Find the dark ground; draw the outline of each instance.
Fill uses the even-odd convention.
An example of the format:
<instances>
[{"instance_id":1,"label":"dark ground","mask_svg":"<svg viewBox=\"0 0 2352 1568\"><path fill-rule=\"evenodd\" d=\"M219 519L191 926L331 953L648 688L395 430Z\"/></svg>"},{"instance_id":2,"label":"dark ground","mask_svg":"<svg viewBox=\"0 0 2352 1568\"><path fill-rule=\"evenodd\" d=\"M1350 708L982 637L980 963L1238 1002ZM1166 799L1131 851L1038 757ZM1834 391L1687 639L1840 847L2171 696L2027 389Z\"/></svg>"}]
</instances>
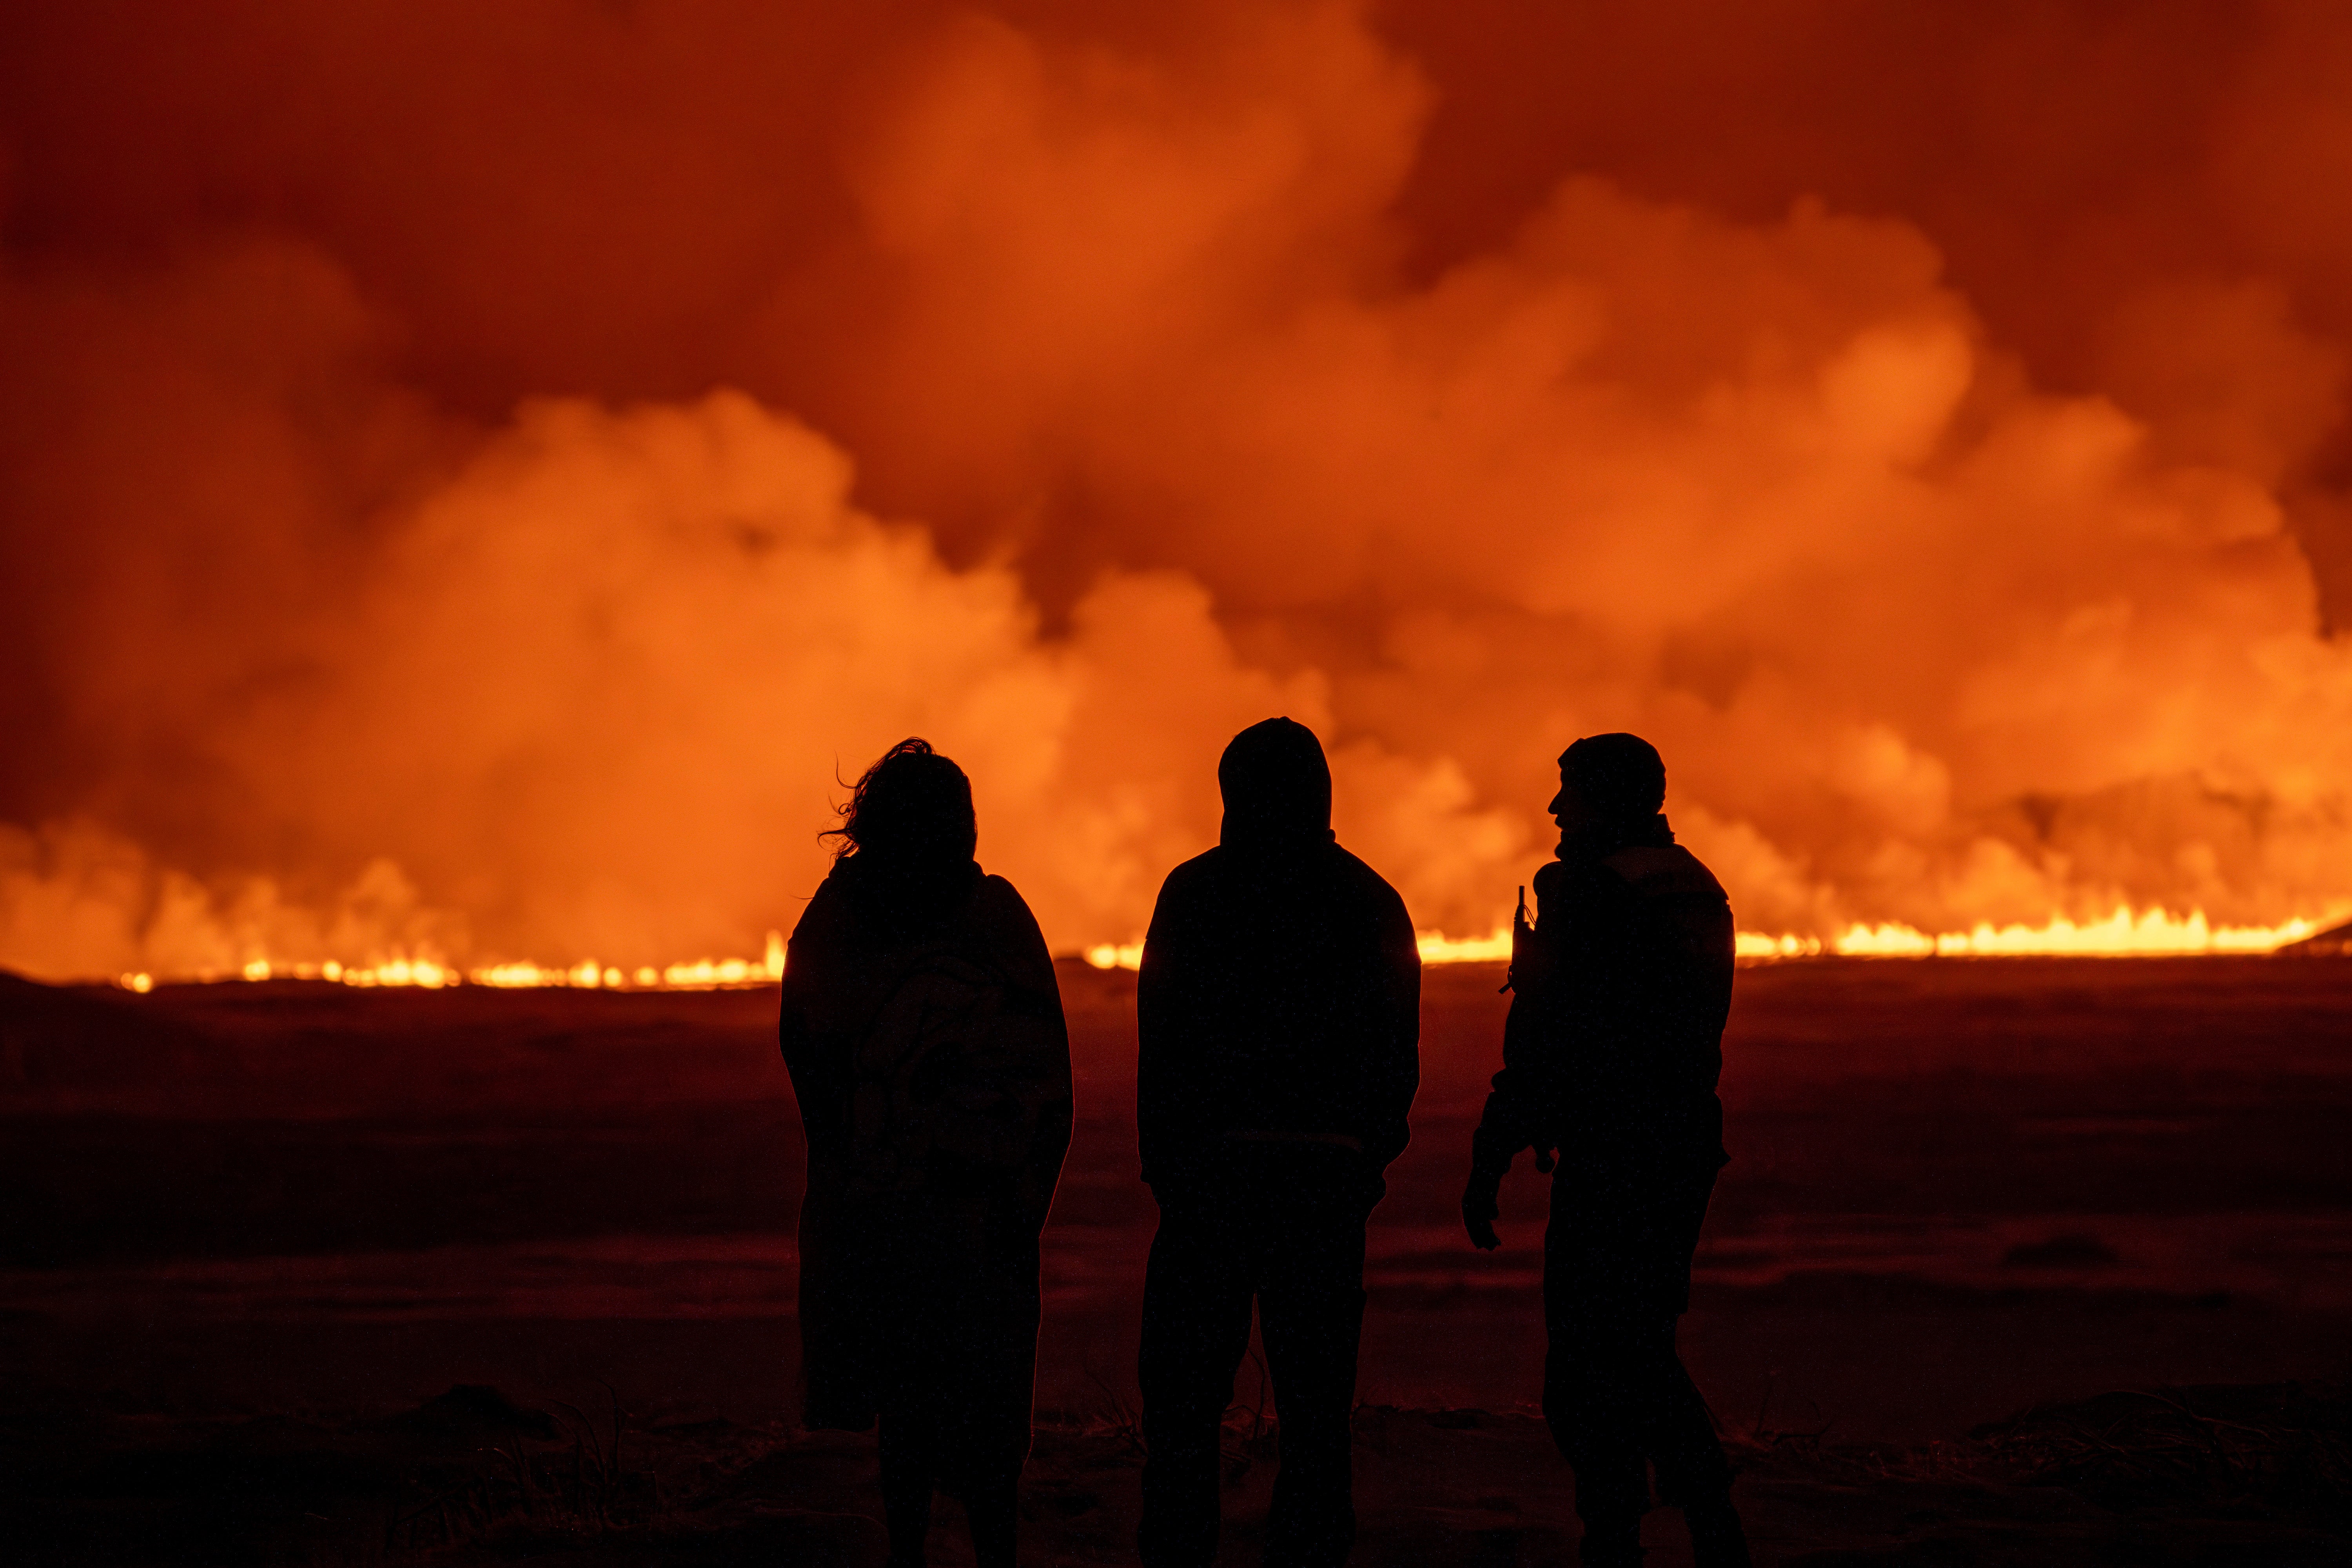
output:
<instances>
[{"instance_id":1,"label":"dark ground","mask_svg":"<svg viewBox=\"0 0 2352 1568\"><path fill-rule=\"evenodd\" d=\"M165 988L147 996L0 984L0 1506L26 1562L324 1562L554 1555L574 1562L878 1562L868 1442L792 1432L795 1117L772 1038L772 993L373 992L294 984ZM1743 971L1724 1080L1733 1152L1702 1252L1685 1355L1749 1461L1740 1488L1767 1552L1790 1562L2352 1562L2341 1379L2352 1357L2352 959L1811 962ZM1360 1452L1364 1563L1549 1563L1575 1536L1564 1473L1528 1414L1540 1367L1534 1289L1542 1186L1524 1171L1506 1188L1505 1251L1471 1253L1453 1217L1467 1131L1497 1046L1496 973L1470 966L1431 972L1415 1138L1373 1223ZM1080 1131L1047 1239L1048 1299L1028 1548L1039 1563L1118 1561L1132 1521L1131 1359L1150 1198L1132 1177L1132 976L1064 969L1079 1066ZM1252 1561L1272 1412L1245 1366L1234 1436L1234 1560ZM1968 1439L2032 1405L2185 1385L2284 1385L2205 1390L2182 1404L2095 1404ZM460 1383L502 1392L426 1405Z\"/></svg>"}]
</instances>

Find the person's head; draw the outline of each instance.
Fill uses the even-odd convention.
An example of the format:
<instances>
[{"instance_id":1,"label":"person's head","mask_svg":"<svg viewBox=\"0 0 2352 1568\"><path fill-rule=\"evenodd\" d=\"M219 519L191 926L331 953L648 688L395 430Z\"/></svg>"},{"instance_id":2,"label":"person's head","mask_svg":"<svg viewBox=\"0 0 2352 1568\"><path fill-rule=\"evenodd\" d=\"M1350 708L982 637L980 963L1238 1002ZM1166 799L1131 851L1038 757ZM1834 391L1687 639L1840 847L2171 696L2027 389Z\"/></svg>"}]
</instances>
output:
<instances>
[{"instance_id":1,"label":"person's head","mask_svg":"<svg viewBox=\"0 0 2352 1568\"><path fill-rule=\"evenodd\" d=\"M1217 770L1224 810L1223 839L1227 845L1327 842L1330 839L1331 775L1320 742L1310 729L1286 717L1268 719L1242 731L1225 748Z\"/></svg>"},{"instance_id":2,"label":"person's head","mask_svg":"<svg viewBox=\"0 0 2352 1568\"><path fill-rule=\"evenodd\" d=\"M842 839L836 857L866 856L905 864L951 863L971 860L976 847L976 820L969 778L956 763L937 752L921 738L909 738L892 747L857 780L849 801L838 808L842 825L826 832Z\"/></svg>"},{"instance_id":3,"label":"person's head","mask_svg":"<svg viewBox=\"0 0 2352 1568\"><path fill-rule=\"evenodd\" d=\"M1662 757L1648 742L1631 733L1616 732L1580 738L1559 758L1561 786L1549 808L1559 827L1563 842L1575 834L1595 827L1636 825L1656 815L1664 804L1665 774Z\"/></svg>"}]
</instances>

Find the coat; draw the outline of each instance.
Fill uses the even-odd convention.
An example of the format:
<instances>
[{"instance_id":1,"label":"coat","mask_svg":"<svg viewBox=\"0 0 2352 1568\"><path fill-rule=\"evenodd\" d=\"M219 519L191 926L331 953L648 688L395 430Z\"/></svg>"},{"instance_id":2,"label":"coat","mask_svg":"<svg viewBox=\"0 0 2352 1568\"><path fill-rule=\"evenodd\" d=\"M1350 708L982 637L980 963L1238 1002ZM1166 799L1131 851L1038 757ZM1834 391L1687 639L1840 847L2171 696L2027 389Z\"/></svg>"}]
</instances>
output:
<instances>
[{"instance_id":1,"label":"coat","mask_svg":"<svg viewBox=\"0 0 2352 1568\"><path fill-rule=\"evenodd\" d=\"M1418 1077L1419 960L1410 919L1398 894L1368 866L1328 837L1286 843L1227 842L1177 868L1165 881L1147 937L1139 983L1138 1127L1144 1179L1163 1190L1200 1175L1231 1140L1273 1138L1326 1142L1360 1152L1368 1192L1377 1192L1379 1173L1404 1149Z\"/></svg>"},{"instance_id":2,"label":"coat","mask_svg":"<svg viewBox=\"0 0 2352 1568\"><path fill-rule=\"evenodd\" d=\"M1663 816L1582 838L1537 874L1538 920L1515 953L1503 1058L1472 1145L1475 1167L1499 1175L1521 1149L1559 1150L1548 1246L1562 1291L1607 1299L1615 1310L1680 1312L1687 1300L1691 1256L1716 1175L1727 1160L1717 1083L1734 973L1734 928L1727 897L1706 866L1677 844Z\"/></svg>"},{"instance_id":3,"label":"coat","mask_svg":"<svg viewBox=\"0 0 2352 1568\"><path fill-rule=\"evenodd\" d=\"M942 1450L992 1464L1025 1452L1038 1313L1037 1243L1070 1137L1072 1104L1067 1035L1053 966L1035 921L1012 884L972 867L943 880L900 885L854 856L835 864L792 934L782 990L780 1039L803 1117L809 1172L800 1223L801 1318L806 1425L862 1429L894 1405L921 1410L949 1438Z\"/></svg>"}]
</instances>

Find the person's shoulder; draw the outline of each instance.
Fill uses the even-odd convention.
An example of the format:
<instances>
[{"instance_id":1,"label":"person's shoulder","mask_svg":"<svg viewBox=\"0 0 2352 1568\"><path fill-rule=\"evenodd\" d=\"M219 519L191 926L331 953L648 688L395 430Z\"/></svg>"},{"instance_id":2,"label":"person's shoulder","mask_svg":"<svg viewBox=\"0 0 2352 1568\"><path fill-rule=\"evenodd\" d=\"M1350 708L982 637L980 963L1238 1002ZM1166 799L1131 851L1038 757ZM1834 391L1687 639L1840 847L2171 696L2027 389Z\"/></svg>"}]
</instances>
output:
<instances>
[{"instance_id":1,"label":"person's shoulder","mask_svg":"<svg viewBox=\"0 0 2352 1568\"><path fill-rule=\"evenodd\" d=\"M992 926L1034 927L1036 923L1034 912L1015 886L1005 877L996 874L983 874L973 889L970 909L976 920Z\"/></svg>"},{"instance_id":2,"label":"person's shoulder","mask_svg":"<svg viewBox=\"0 0 2352 1568\"><path fill-rule=\"evenodd\" d=\"M1391 884L1365 860L1334 841L1329 847L1327 862L1335 879L1375 902L1395 905L1401 910L1404 905L1402 897Z\"/></svg>"},{"instance_id":3,"label":"person's shoulder","mask_svg":"<svg viewBox=\"0 0 2352 1568\"><path fill-rule=\"evenodd\" d=\"M1163 880L1160 896L1163 900L1182 896L1211 888L1223 881L1230 854L1220 845L1180 863L1169 871Z\"/></svg>"},{"instance_id":4,"label":"person's shoulder","mask_svg":"<svg viewBox=\"0 0 2352 1568\"><path fill-rule=\"evenodd\" d=\"M783 982L786 996L806 996L836 984L861 964L865 947L848 900L837 873L822 879L800 913L788 940Z\"/></svg>"},{"instance_id":5,"label":"person's shoulder","mask_svg":"<svg viewBox=\"0 0 2352 1568\"><path fill-rule=\"evenodd\" d=\"M1231 856L1218 846L1180 863L1167 873L1155 898L1146 935L1145 970L1164 969L1171 955L1190 952L1214 932L1230 928L1233 891L1228 875Z\"/></svg>"},{"instance_id":6,"label":"person's shoulder","mask_svg":"<svg viewBox=\"0 0 2352 1568\"><path fill-rule=\"evenodd\" d=\"M1594 915L1623 906L1634 899L1632 884L1604 860L1580 857L1567 859L1556 858L1540 867L1531 879L1540 912L1556 914L1575 911Z\"/></svg>"},{"instance_id":7,"label":"person's shoulder","mask_svg":"<svg viewBox=\"0 0 2352 1568\"><path fill-rule=\"evenodd\" d=\"M1017 906L1024 910L1028 907L1024 900L1012 882L1001 874L984 873L979 879L975 892L976 899L985 903L993 903L1003 907Z\"/></svg>"},{"instance_id":8,"label":"person's shoulder","mask_svg":"<svg viewBox=\"0 0 2352 1568\"><path fill-rule=\"evenodd\" d=\"M821 880L803 909L791 934L791 940L795 942L821 941L839 931L846 914L846 901L836 868Z\"/></svg>"},{"instance_id":9,"label":"person's shoulder","mask_svg":"<svg viewBox=\"0 0 2352 1568\"><path fill-rule=\"evenodd\" d=\"M1681 844L1630 847L1608 857L1603 864L1643 897L1651 899L1669 897L1727 900L1724 889L1706 866Z\"/></svg>"},{"instance_id":10,"label":"person's shoulder","mask_svg":"<svg viewBox=\"0 0 2352 1568\"><path fill-rule=\"evenodd\" d=\"M1540 866L1531 879L1532 887L1539 898L1549 899L1591 892L1622 881L1599 860L1585 858L1564 859L1555 858Z\"/></svg>"},{"instance_id":11,"label":"person's shoulder","mask_svg":"<svg viewBox=\"0 0 2352 1568\"><path fill-rule=\"evenodd\" d=\"M1012 882L1000 875L987 874L979 879L967 910L968 930L975 931L991 960L1021 983L1042 990L1055 987L1050 960L1041 928L1029 906Z\"/></svg>"},{"instance_id":12,"label":"person's shoulder","mask_svg":"<svg viewBox=\"0 0 2352 1568\"><path fill-rule=\"evenodd\" d=\"M1410 943L1414 929L1411 914L1400 892L1367 862L1333 842L1329 864L1334 874L1332 884L1341 910L1351 911L1344 918L1366 921L1383 945L1391 942Z\"/></svg>"}]
</instances>

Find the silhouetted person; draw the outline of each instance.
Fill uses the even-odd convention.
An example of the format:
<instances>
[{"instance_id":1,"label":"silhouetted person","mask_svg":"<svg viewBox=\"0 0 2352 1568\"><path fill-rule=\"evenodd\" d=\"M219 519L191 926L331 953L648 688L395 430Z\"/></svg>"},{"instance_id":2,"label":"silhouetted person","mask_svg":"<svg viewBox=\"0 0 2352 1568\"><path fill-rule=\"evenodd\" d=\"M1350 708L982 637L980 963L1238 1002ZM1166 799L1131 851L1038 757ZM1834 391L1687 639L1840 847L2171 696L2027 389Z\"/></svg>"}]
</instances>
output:
<instances>
[{"instance_id":1,"label":"silhouetted person","mask_svg":"<svg viewBox=\"0 0 2352 1568\"><path fill-rule=\"evenodd\" d=\"M975 863L976 826L969 783L961 770L918 739L896 746L862 776L844 814L842 851L793 931L783 979L780 1035L805 1128L809 1174L799 1229L806 1426L862 1430L879 1420L880 1470L893 1568L921 1564L934 1485L963 1502L980 1565L1008 1568L1014 1563L1017 1478L1029 1448L1039 1301L1038 1240L1070 1137L1071 1094L1067 1037L1055 973L1036 921L1013 887Z\"/></svg>"},{"instance_id":2,"label":"silhouetted person","mask_svg":"<svg viewBox=\"0 0 2352 1568\"><path fill-rule=\"evenodd\" d=\"M1531 929L1517 921L1503 1058L1473 1144L1473 1171L1462 1204L1473 1243L1492 1249L1498 1185L1518 1151L1533 1148L1541 1171L1558 1150L1542 1279L1549 1342L1542 1405L1557 1444L1574 1469L1586 1563L1635 1563L1653 1464L1663 1499L1682 1508L1701 1568L1748 1563L1747 1546L1729 1497L1730 1474L1707 1408L1676 1355L1676 1320L1687 1306L1691 1261L1712 1187L1724 1163L1721 1109L1716 1092L1733 977L1734 928L1725 892L1701 862L1676 845L1664 816L1664 768L1655 750L1622 732L1580 739L1561 756L1561 787L1550 808L1561 830L1558 858L1536 873L1538 917Z\"/></svg>"},{"instance_id":3,"label":"silhouetted person","mask_svg":"<svg viewBox=\"0 0 2352 1568\"><path fill-rule=\"evenodd\" d=\"M1219 1534L1219 1429L1249 1337L1254 1297L1278 1409L1281 1459L1265 1558L1278 1568L1341 1563L1353 1539L1349 1430L1361 1319L1365 1220L1384 1190L1381 1173L1405 1145L1417 1075L1419 963L1411 921L1398 894L1332 837L1330 772L1314 733L1285 718L1245 729L1227 748L1218 768L1225 811L1220 846L1172 870L1160 892L1139 974L1138 1121L1143 1173L1161 1208L1147 1275L1139 1366L1147 1450L1139 1545L1145 1568L1206 1568Z\"/></svg>"}]
</instances>

